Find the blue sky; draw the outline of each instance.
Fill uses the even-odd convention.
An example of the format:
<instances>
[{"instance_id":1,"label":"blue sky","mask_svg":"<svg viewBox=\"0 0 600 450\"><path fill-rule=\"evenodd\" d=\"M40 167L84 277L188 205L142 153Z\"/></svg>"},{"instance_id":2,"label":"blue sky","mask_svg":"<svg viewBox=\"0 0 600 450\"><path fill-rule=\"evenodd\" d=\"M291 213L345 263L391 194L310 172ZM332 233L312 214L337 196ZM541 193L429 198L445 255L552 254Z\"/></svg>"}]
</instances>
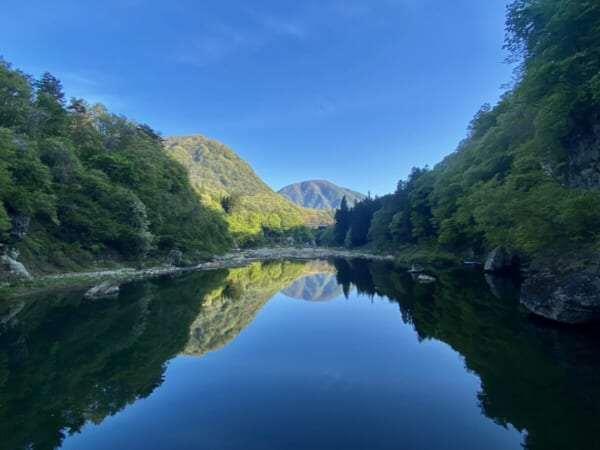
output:
<instances>
[{"instance_id":1,"label":"blue sky","mask_svg":"<svg viewBox=\"0 0 600 450\"><path fill-rule=\"evenodd\" d=\"M483 103L496 103L506 83L511 81L512 68L503 62L506 55L502 49L506 0L311 0L297 1L267 0L172 1L126 0L58 0L53 2L30 0L4 3L0 17L0 55L34 77L48 70L62 81L67 95L104 103L112 112L120 113L161 131L164 135L201 134L222 141L244 158L273 189L308 179L324 179L360 191L380 195L393 191L399 178L405 178L412 166L435 165L465 137L467 124Z\"/></svg>"}]
</instances>

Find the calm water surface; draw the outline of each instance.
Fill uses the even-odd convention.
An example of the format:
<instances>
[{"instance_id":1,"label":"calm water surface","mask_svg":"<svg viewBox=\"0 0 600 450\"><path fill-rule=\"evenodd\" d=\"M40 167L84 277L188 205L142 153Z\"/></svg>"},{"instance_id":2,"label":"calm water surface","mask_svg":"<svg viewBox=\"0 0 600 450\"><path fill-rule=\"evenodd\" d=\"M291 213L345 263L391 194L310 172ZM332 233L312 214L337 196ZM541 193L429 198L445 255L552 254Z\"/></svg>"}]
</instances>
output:
<instances>
[{"instance_id":1,"label":"calm water surface","mask_svg":"<svg viewBox=\"0 0 600 450\"><path fill-rule=\"evenodd\" d=\"M360 261L257 263L242 269L191 274L180 278L134 283L123 287L119 298L92 302L82 300L80 291L0 303L0 449L395 449L570 449L600 448L596 435L600 416L600 367L597 356L599 338L596 333L561 329L534 322L520 307L508 280L487 280L478 271L437 272L438 282L429 286L415 283L407 273L385 264Z\"/></svg>"}]
</instances>

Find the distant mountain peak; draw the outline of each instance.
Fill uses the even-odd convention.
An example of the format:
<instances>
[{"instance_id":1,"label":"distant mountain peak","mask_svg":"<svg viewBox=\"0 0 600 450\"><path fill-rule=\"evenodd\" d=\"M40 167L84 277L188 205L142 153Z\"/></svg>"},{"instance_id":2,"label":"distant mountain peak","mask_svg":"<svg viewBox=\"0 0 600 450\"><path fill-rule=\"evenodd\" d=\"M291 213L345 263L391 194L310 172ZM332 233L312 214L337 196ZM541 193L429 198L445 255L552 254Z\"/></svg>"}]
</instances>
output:
<instances>
[{"instance_id":1,"label":"distant mountain peak","mask_svg":"<svg viewBox=\"0 0 600 450\"><path fill-rule=\"evenodd\" d=\"M339 208L342 198L346 196L347 201L350 206L366 197L366 195L347 188L340 187L329 181L325 180L309 180L288 185L279 190L278 193L289 200L301 206L316 209L326 209Z\"/></svg>"}]
</instances>

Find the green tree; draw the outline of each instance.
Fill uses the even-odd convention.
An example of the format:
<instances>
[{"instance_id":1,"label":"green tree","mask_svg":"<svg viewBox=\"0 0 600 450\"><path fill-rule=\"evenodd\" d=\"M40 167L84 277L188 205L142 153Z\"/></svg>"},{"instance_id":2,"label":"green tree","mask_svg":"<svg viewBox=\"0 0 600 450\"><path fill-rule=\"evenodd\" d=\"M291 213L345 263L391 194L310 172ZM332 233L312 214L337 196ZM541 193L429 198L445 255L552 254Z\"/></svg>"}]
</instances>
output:
<instances>
[{"instance_id":1,"label":"green tree","mask_svg":"<svg viewBox=\"0 0 600 450\"><path fill-rule=\"evenodd\" d=\"M336 210L335 217L335 221L333 234L335 243L339 245L343 245L346 235L348 232L350 224L350 213L345 195L341 201L340 208Z\"/></svg>"}]
</instances>

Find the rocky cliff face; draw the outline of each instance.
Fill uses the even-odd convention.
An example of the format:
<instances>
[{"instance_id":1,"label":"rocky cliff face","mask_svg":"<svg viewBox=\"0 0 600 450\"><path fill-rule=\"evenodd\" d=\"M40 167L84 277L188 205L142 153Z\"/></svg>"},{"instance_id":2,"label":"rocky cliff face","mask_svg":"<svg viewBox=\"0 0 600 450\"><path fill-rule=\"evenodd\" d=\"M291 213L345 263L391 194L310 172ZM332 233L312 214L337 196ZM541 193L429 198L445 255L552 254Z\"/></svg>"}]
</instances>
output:
<instances>
[{"instance_id":1,"label":"rocky cliff face","mask_svg":"<svg viewBox=\"0 0 600 450\"><path fill-rule=\"evenodd\" d=\"M593 255L575 255L555 257L558 262L562 259L563 267L548 267L547 263L533 264L540 267L537 271L528 275L522 286L521 303L534 313L549 319L569 324L600 323L600 251ZM600 110L589 114L589 121L579 124L566 147L566 164L563 172L566 185L574 189L597 191L600 187ZM573 260L579 261L580 269L567 268ZM585 264L580 263L585 260Z\"/></svg>"},{"instance_id":2,"label":"rocky cliff face","mask_svg":"<svg viewBox=\"0 0 600 450\"><path fill-rule=\"evenodd\" d=\"M572 138L568 148L566 175L567 182L570 187L580 189L600 189L600 111L596 111L592 116L589 123L584 129L577 132Z\"/></svg>"},{"instance_id":3,"label":"rocky cliff face","mask_svg":"<svg viewBox=\"0 0 600 450\"><path fill-rule=\"evenodd\" d=\"M497 273L508 272L515 269L515 259L513 255L504 249L497 247L490 252L486 258L484 265L484 269L486 273Z\"/></svg>"}]
</instances>

